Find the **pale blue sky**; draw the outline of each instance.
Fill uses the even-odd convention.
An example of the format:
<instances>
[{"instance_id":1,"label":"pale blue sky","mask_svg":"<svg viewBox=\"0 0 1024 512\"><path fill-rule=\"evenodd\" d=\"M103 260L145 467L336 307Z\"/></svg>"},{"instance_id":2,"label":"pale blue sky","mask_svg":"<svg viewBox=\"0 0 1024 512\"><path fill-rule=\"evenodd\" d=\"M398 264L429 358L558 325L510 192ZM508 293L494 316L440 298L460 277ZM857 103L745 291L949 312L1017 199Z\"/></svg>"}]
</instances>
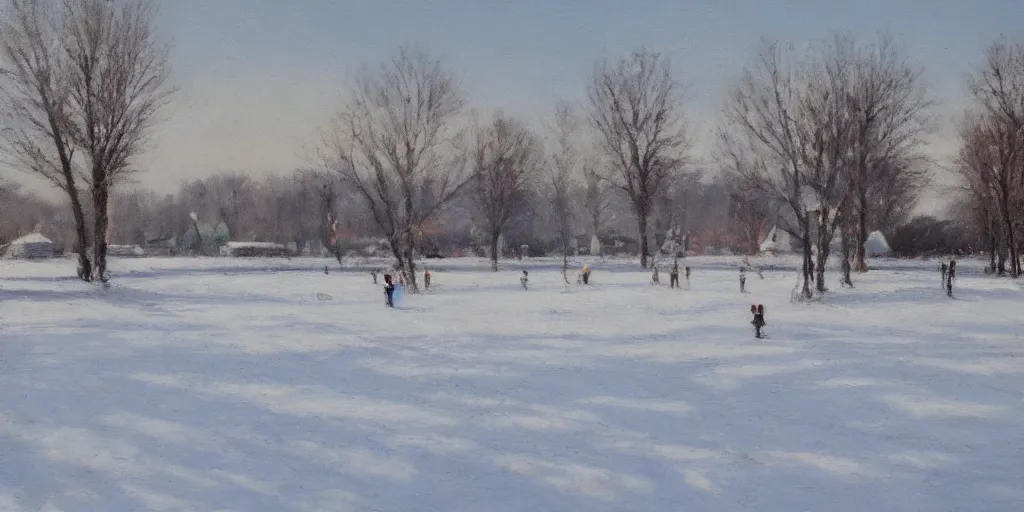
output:
<instances>
[{"instance_id":1,"label":"pale blue sky","mask_svg":"<svg viewBox=\"0 0 1024 512\"><path fill-rule=\"evenodd\" d=\"M316 127L340 101L346 77L362 63L385 59L403 42L422 44L445 58L461 77L475 107L501 107L536 124L559 98L582 99L585 78L596 58L621 55L642 45L670 54L677 74L688 86L689 113L697 136L710 132L722 102L722 94L765 36L800 42L827 36L831 30L847 30L869 37L878 29L890 31L927 70L927 78L948 117L934 152L941 154L951 152L952 119L963 107L965 75L987 45L1001 33L1023 35L1024 0L691 0L586 1L582 0L439 0L435 1L389 0L162 0L161 28L173 39L175 78L181 89L168 121L157 130L157 147L142 162L150 171L140 177L144 184L160 187L175 186L181 179L229 169L257 173L285 171L302 164L303 145L311 141Z\"/></svg>"}]
</instances>

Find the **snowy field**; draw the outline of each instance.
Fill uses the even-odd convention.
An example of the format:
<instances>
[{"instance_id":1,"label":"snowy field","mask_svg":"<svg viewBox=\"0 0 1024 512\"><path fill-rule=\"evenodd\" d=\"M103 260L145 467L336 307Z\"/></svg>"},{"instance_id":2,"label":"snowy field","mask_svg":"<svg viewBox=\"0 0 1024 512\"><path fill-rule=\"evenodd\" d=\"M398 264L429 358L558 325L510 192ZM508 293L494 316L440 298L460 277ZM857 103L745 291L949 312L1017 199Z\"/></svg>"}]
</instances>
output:
<instances>
[{"instance_id":1,"label":"snowy field","mask_svg":"<svg viewBox=\"0 0 1024 512\"><path fill-rule=\"evenodd\" d=\"M835 273L828 274L832 294L815 304L790 304L795 261L782 261L761 280L750 274L748 295L739 294L735 257L686 259L694 271L689 291L649 285L649 276L619 262L595 262L592 287L567 286L551 262L512 262L495 275L479 260L428 261L436 288L388 311L381 291L358 266L324 275L325 260L138 259L112 261L115 283L106 290L74 281L72 261L0 262L0 511L496 511L823 511L1018 511L1024 508L1024 296L1020 283L983 276L978 262L961 262L956 301L943 296L935 262L877 262L882 268L858 278L856 290L841 290ZM769 340L754 340L748 309L753 302L766 304ZM529 292L519 288L519 268L531 269Z\"/></svg>"}]
</instances>

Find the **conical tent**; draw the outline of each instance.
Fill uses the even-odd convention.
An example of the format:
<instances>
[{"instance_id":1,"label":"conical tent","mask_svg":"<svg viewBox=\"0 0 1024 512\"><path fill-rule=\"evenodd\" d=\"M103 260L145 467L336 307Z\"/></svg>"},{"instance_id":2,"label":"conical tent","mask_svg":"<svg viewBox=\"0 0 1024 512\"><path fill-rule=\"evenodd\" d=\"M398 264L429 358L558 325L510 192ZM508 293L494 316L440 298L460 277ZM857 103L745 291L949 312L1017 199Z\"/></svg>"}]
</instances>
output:
<instances>
[{"instance_id":1,"label":"conical tent","mask_svg":"<svg viewBox=\"0 0 1024 512\"><path fill-rule=\"evenodd\" d=\"M890 255L892 251L884 235L879 231L875 231L870 233L864 244L865 252L867 256L872 257L885 256Z\"/></svg>"},{"instance_id":2,"label":"conical tent","mask_svg":"<svg viewBox=\"0 0 1024 512\"><path fill-rule=\"evenodd\" d=\"M760 252L790 253L794 251L792 236L786 231L774 226L770 231L760 246Z\"/></svg>"}]
</instances>

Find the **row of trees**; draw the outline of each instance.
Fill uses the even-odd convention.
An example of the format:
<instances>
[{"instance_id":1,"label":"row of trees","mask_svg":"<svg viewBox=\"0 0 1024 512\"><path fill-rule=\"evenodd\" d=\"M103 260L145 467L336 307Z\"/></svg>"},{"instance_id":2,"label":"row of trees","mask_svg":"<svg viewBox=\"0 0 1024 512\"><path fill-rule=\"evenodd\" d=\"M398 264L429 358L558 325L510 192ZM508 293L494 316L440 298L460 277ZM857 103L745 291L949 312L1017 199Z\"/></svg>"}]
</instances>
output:
<instances>
[{"instance_id":1,"label":"row of trees","mask_svg":"<svg viewBox=\"0 0 1024 512\"><path fill-rule=\"evenodd\" d=\"M1017 277L1022 274L1021 251L1024 240L1024 44L1003 38L989 48L984 61L970 80L971 101L960 127L961 147L955 167L962 180L961 207L984 237L992 271Z\"/></svg>"},{"instance_id":2,"label":"row of trees","mask_svg":"<svg viewBox=\"0 0 1024 512\"><path fill-rule=\"evenodd\" d=\"M851 285L850 270L867 271L864 249L869 226L889 216L906 215L906 208L913 206L927 176L922 149L929 124L928 111L933 104L921 82L921 71L906 60L891 41L884 37L864 46L848 36L838 35L826 43L804 50L774 42L767 42L730 93L725 111L726 123L719 135L719 154L727 172L735 176L739 189L764 196L778 215L779 225L800 240L804 255L802 297L812 297L810 282L816 283L817 292L825 292L824 270L837 229L842 237L843 280Z\"/></svg>"},{"instance_id":3,"label":"row of trees","mask_svg":"<svg viewBox=\"0 0 1024 512\"><path fill-rule=\"evenodd\" d=\"M801 242L804 259L803 298L825 289L823 273L836 234L842 239L843 281L852 284L851 271L867 271L863 245L871 228L893 227L905 219L928 179L928 161L922 154L934 104L922 82L922 73L889 38L879 37L864 45L848 35L836 35L827 41L804 48L768 41L729 91L712 170L725 180L708 185L690 158L685 109L678 80L664 55L645 50L594 65L583 104L561 103L552 112L550 125L538 131L502 111L466 113L467 98L456 77L440 60L421 49L405 47L383 65L363 67L347 94L347 102L322 130L309 169L258 184L243 174L228 174L184 184L178 196L159 197L147 192L128 193L115 207L127 220L114 223L118 236L139 239L139 232L180 231L198 218L222 220L234 238L320 238L329 247L340 222L386 237L398 267L416 289L414 254L425 224L454 221L464 210L488 235L496 270L499 238L531 216L559 239L567 262L572 236L581 231L600 233L627 208L638 239L642 267L650 265L652 230L693 226L695 212L752 252L771 221ZM3 154L19 167L42 176L64 192L73 218L80 277L105 279L105 256L113 187L127 176L159 109L168 99L166 49L153 35L154 8L148 0L9 0L12 14L0 34L0 54L3 58ZM971 82L975 103L964 123L959 168L964 180L964 198L993 249L1015 277L1021 272L1018 256L1023 205L1024 50L1003 40L992 47L986 64Z\"/></svg>"},{"instance_id":4,"label":"row of trees","mask_svg":"<svg viewBox=\"0 0 1024 512\"><path fill-rule=\"evenodd\" d=\"M65 193L74 219L75 251L78 255L78 276L84 280L106 280L108 205L114 186L136 170L132 160L143 149L149 129L172 92L168 85L167 47L160 42L154 30L155 6L147 0L8 0L6 16L0 26L0 153L7 164L35 174Z\"/></svg>"}]
</instances>

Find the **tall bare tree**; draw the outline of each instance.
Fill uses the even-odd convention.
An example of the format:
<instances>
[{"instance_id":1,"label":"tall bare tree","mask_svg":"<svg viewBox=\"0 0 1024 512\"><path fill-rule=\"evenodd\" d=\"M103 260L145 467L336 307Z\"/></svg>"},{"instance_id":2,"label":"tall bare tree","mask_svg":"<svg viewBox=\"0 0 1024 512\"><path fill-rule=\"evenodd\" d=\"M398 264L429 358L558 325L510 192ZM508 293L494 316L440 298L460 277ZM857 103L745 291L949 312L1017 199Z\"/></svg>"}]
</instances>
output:
<instances>
[{"instance_id":1,"label":"tall bare tree","mask_svg":"<svg viewBox=\"0 0 1024 512\"><path fill-rule=\"evenodd\" d=\"M156 121L158 112L166 103L173 91L169 84L168 46L161 42L155 27L157 9L152 0L64 0L64 51L68 64L70 96L69 120L72 140L81 149L82 161L90 187L95 213L93 228L93 260L96 278L107 281L106 258L109 198L115 185L134 171L133 160L145 147L147 135Z\"/></svg>"},{"instance_id":2,"label":"tall bare tree","mask_svg":"<svg viewBox=\"0 0 1024 512\"><path fill-rule=\"evenodd\" d=\"M0 92L3 98L0 135L5 157L14 167L41 177L67 195L74 222L75 238L74 249L78 257L78 276L87 282L93 278L92 264L87 251L89 233L80 189L84 177L78 164L76 141L72 139L76 129L71 124L72 101L69 59L63 49L63 14L58 3L51 0L10 0L7 5L9 14L0 24L0 51L3 59Z\"/></svg>"},{"instance_id":3,"label":"tall bare tree","mask_svg":"<svg viewBox=\"0 0 1024 512\"><path fill-rule=\"evenodd\" d=\"M919 154L924 141L922 136L928 129L928 112L934 104L922 83L920 68L911 64L891 38L883 35L870 45L850 48L853 65L852 89L847 97L853 125L854 164L851 171L852 212L856 219L853 224L856 242L854 269L860 272L867 271L865 247L871 220L881 220L895 213L899 206L913 207L925 177L923 167L914 163L924 157Z\"/></svg>"},{"instance_id":4,"label":"tall bare tree","mask_svg":"<svg viewBox=\"0 0 1024 512\"><path fill-rule=\"evenodd\" d=\"M517 207L523 202L528 191L528 187L542 165L542 157L538 139L521 123L498 112L490 123L477 129L472 164L477 202L490 238L492 270L498 271L499 240Z\"/></svg>"},{"instance_id":5,"label":"tall bare tree","mask_svg":"<svg viewBox=\"0 0 1024 512\"><path fill-rule=\"evenodd\" d=\"M983 173L980 179L988 185L996 200L1010 261L1010 276L1019 277L1022 271L1019 253L1020 208L1024 200L1024 44L1003 38L987 49L985 63L979 68L970 82L974 105L961 135L963 147L961 154L962 166Z\"/></svg>"},{"instance_id":6,"label":"tall bare tree","mask_svg":"<svg viewBox=\"0 0 1024 512\"><path fill-rule=\"evenodd\" d=\"M366 66L357 78L347 104L322 134L320 156L326 166L340 173L363 200L378 227L388 240L397 266L404 274L413 291L417 290L414 259L415 228L432 215L468 182L466 168L453 140L453 122L463 109L465 102L454 75L438 60L422 49L403 47L393 59L375 69Z\"/></svg>"},{"instance_id":7,"label":"tall bare tree","mask_svg":"<svg viewBox=\"0 0 1024 512\"><path fill-rule=\"evenodd\" d=\"M568 282L567 272L569 264L570 240L574 235L574 224L575 218L572 197L573 184L578 175L580 165L578 119L575 111L569 103L559 103L556 107L553 131L553 146L549 158L547 178L550 199L563 255L563 278Z\"/></svg>"},{"instance_id":8,"label":"tall bare tree","mask_svg":"<svg viewBox=\"0 0 1024 512\"><path fill-rule=\"evenodd\" d=\"M804 75L805 86L798 113L807 146L802 152L807 170L807 184L813 192L817 221L816 238L817 254L815 283L818 292L826 291L824 274L831 248L831 244L849 199L852 138L853 133L847 99L854 84L853 71L857 60L855 40L847 36L836 35L809 58L809 65Z\"/></svg>"},{"instance_id":9,"label":"tall bare tree","mask_svg":"<svg viewBox=\"0 0 1024 512\"><path fill-rule=\"evenodd\" d=\"M679 86L673 76L668 59L658 53L642 50L614 63L603 61L596 66L588 88L592 121L598 133L601 148L613 165L607 179L623 190L630 199L636 217L642 267L646 269L650 253L649 242L649 222L656 195L684 165L687 146Z\"/></svg>"},{"instance_id":10,"label":"tall bare tree","mask_svg":"<svg viewBox=\"0 0 1024 512\"><path fill-rule=\"evenodd\" d=\"M777 42L765 41L753 65L745 69L739 81L730 92L724 111L726 123L719 135L718 152L725 168L742 180L743 186L762 194L779 213L778 226L799 240L802 246L803 258L800 297L807 299L813 296L810 286L811 248L810 214L805 203L806 189L809 183L811 170L807 168L810 139L801 117L801 100L805 94L806 84L802 79L808 66L792 47L784 47Z\"/></svg>"},{"instance_id":11,"label":"tall bare tree","mask_svg":"<svg viewBox=\"0 0 1024 512\"><path fill-rule=\"evenodd\" d=\"M85 255L84 227L78 226L79 275L84 279L107 280L106 263L107 232L109 221L108 204L114 185L133 171L132 160L143 148L146 135L158 111L169 97L167 47L159 42L155 29L156 5L150 0L62 0L9 0L13 19L4 29L4 52L15 70L6 74L9 78L7 109L13 122L7 138L9 149L22 166L42 175L68 192L77 220L80 201L77 190L81 181L88 185L93 208L91 267Z\"/></svg>"}]
</instances>

